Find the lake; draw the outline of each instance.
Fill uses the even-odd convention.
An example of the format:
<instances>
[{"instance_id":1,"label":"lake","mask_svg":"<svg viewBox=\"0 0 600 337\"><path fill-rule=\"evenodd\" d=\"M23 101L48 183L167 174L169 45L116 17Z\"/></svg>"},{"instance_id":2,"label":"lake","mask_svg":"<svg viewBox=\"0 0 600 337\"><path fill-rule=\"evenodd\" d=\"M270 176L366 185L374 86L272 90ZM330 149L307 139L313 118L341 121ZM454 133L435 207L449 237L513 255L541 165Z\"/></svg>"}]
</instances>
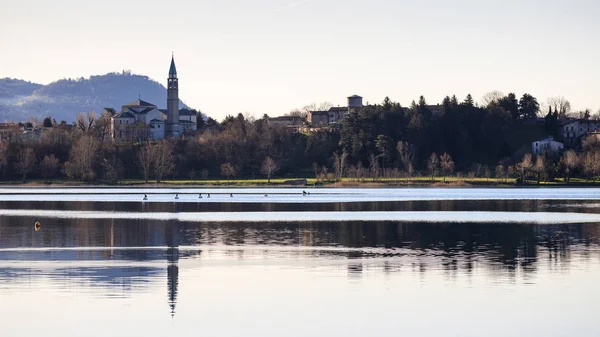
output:
<instances>
[{"instance_id":1,"label":"lake","mask_svg":"<svg viewBox=\"0 0 600 337\"><path fill-rule=\"evenodd\" d=\"M0 188L0 298L1 336L362 336L588 336L597 334L596 308L600 300L600 189L552 188L459 189L409 188L390 189L264 188L257 189L195 188L167 189L137 188L4 188Z\"/></svg>"}]
</instances>

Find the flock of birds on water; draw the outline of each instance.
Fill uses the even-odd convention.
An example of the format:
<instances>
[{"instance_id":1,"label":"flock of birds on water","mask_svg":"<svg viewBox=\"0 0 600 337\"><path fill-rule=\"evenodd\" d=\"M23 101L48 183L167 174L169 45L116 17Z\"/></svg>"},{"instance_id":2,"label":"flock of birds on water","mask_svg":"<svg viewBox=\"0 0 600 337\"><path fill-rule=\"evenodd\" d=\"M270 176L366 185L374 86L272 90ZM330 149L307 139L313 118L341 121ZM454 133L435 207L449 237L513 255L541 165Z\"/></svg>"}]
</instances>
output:
<instances>
[{"instance_id":1,"label":"flock of birds on water","mask_svg":"<svg viewBox=\"0 0 600 337\"><path fill-rule=\"evenodd\" d=\"M310 195L310 192L302 191L302 194L303 196ZM147 194L144 194L143 201L147 201L148 199L148 198ZM173 200L177 200L179 199L179 195L177 192ZM201 192L198 197L198 199L203 199L203 196ZM210 193L207 193L207 198L211 198L211 197ZM233 193L230 193L230 197L234 197ZM264 194L264 197L268 197L268 194Z\"/></svg>"}]
</instances>

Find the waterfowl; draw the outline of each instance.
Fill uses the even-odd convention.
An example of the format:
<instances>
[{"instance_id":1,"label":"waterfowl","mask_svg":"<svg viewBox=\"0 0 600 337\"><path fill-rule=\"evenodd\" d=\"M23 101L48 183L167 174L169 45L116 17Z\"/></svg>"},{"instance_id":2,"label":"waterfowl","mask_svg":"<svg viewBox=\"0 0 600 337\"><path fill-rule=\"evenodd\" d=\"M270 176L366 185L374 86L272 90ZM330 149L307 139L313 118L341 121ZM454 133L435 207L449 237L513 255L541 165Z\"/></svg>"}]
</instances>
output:
<instances>
[{"instance_id":1,"label":"waterfowl","mask_svg":"<svg viewBox=\"0 0 600 337\"><path fill-rule=\"evenodd\" d=\"M146 200L148 200L148 198L146 194L144 194L144 199L143 197L144 202Z\"/></svg>"},{"instance_id":2,"label":"waterfowl","mask_svg":"<svg viewBox=\"0 0 600 337\"><path fill-rule=\"evenodd\" d=\"M199 197L197 198L202 199L203 198L201 193L200 195L199 193Z\"/></svg>"},{"instance_id":3,"label":"waterfowl","mask_svg":"<svg viewBox=\"0 0 600 337\"><path fill-rule=\"evenodd\" d=\"M233 194L231 192L230 197L233 197Z\"/></svg>"},{"instance_id":4,"label":"waterfowl","mask_svg":"<svg viewBox=\"0 0 600 337\"><path fill-rule=\"evenodd\" d=\"M303 196L304 196L308 193L305 191L302 192Z\"/></svg>"},{"instance_id":5,"label":"waterfowl","mask_svg":"<svg viewBox=\"0 0 600 337\"><path fill-rule=\"evenodd\" d=\"M179 199L179 197L177 193L174 199Z\"/></svg>"},{"instance_id":6,"label":"waterfowl","mask_svg":"<svg viewBox=\"0 0 600 337\"><path fill-rule=\"evenodd\" d=\"M207 198L210 198L210 194L209 195L208 193Z\"/></svg>"},{"instance_id":7,"label":"waterfowl","mask_svg":"<svg viewBox=\"0 0 600 337\"><path fill-rule=\"evenodd\" d=\"M266 195L265 193L264 197L268 197L267 193Z\"/></svg>"}]
</instances>

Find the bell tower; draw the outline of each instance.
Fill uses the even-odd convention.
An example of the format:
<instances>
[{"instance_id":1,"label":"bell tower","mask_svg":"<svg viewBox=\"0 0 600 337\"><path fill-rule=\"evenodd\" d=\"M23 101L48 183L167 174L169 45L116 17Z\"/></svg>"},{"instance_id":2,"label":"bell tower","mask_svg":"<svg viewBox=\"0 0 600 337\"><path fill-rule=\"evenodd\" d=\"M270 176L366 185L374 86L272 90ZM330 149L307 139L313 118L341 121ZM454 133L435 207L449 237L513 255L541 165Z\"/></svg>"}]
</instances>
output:
<instances>
[{"instance_id":1,"label":"bell tower","mask_svg":"<svg viewBox=\"0 0 600 337\"><path fill-rule=\"evenodd\" d=\"M167 136L179 136L180 132L179 127L179 109L178 86L178 81L176 69L174 60L174 56L172 56L169 73L168 79L167 92L167 118L166 125Z\"/></svg>"}]
</instances>

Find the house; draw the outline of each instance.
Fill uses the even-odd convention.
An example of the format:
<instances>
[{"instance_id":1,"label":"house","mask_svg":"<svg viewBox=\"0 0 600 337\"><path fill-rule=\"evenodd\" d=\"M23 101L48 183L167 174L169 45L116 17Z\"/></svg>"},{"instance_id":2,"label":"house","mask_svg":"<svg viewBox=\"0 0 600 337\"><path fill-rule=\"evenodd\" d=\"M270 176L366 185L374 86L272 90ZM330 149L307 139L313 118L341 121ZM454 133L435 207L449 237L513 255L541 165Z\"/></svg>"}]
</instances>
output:
<instances>
[{"instance_id":1,"label":"house","mask_svg":"<svg viewBox=\"0 0 600 337\"><path fill-rule=\"evenodd\" d=\"M286 128L286 131L293 133L300 132L304 129L305 119L299 116L282 116L278 117L273 117L268 119L268 124L273 127Z\"/></svg>"},{"instance_id":2,"label":"house","mask_svg":"<svg viewBox=\"0 0 600 337\"><path fill-rule=\"evenodd\" d=\"M563 143L555 141L552 136L547 138L539 141L532 142L532 154L534 155L541 154L545 152L557 153L561 152L564 148Z\"/></svg>"},{"instance_id":3,"label":"house","mask_svg":"<svg viewBox=\"0 0 600 337\"><path fill-rule=\"evenodd\" d=\"M24 130L24 127L20 127L18 124L14 123L0 123L0 140L9 142L17 139L17 135Z\"/></svg>"},{"instance_id":4,"label":"house","mask_svg":"<svg viewBox=\"0 0 600 337\"><path fill-rule=\"evenodd\" d=\"M307 121L312 127L316 127L327 126L329 123L329 112L327 111L309 111L307 115Z\"/></svg>"},{"instance_id":5,"label":"house","mask_svg":"<svg viewBox=\"0 0 600 337\"><path fill-rule=\"evenodd\" d=\"M347 116L349 112L349 108L347 107L333 107L329 109L328 114L328 123L336 123L340 122Z\"/></svg>"},{"instance_id":6,"label":"house","mask_svg":"<svg viewBox=\"0 0 600 337\"><path fill-rule=\"evenodd\" d=\"M583 136L587 133L596 131L600 129L600 120L596 120L574 119L570 118L568 119L564 119L559 121L560 134L562 135L565 142L565 144L573 145L578 144L582 136Z\"/></svg>"}]
</instances>

